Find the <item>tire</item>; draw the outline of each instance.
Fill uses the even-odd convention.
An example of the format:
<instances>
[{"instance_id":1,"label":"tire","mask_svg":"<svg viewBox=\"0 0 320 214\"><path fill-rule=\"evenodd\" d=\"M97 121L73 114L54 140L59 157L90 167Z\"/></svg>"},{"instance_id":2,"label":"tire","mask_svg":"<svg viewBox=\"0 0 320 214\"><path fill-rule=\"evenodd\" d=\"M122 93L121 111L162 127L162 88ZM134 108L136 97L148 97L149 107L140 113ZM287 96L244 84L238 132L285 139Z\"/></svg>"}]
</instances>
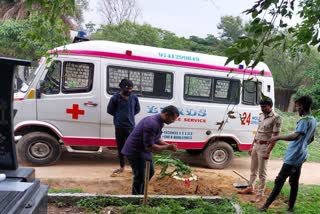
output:
<instances>
[{"instance_id":1,"label":"tire","mask_svg":"<svg viewBox=\"0 0 320 214\"><path fill-rule=\"evenodd\" d=\"M203 153L204 159L208 167L214 169L223 169L227 167L232 162L233 156L233 148L227 143L223 141L217 141L212 143L206 147Z\"/></svg>"},{"instance_id":2,"label":"tire","mask_svg":"<svg viewBox=\"0 0 320 214\"><path fill-rule=\"evenodd\" d=\"M202 150L190 149L186 150L186 152L190 155L195 156L201 154Z\"/></svg>"},{"instance_id":3,"label":"tire","mask_svg":"<svg viewBox=\"0 0 320 214\"><path fill-rule=\"evenodd\" d=\"M32 132L25 135L18 141L17 148L19 157L22 161L30 163L33 165L49 165L53 164L58 161L62 153L62 149L57 139L51 135L47 133L43 132Z\"/></svg>"}]
</instances>

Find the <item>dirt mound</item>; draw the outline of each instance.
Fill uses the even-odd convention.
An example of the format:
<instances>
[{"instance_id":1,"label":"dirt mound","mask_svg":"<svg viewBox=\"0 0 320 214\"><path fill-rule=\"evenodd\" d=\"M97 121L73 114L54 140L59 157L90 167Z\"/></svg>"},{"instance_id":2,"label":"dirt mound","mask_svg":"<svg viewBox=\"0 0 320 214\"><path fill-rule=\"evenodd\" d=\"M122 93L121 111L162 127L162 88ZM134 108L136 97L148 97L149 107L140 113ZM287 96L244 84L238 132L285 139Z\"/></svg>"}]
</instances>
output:
<instances>
[{"instance_id":1,"label":"dirt mound","mask_svg":"<svg viewBox=\"0 0 320 214\"><path fill-rule=\"evenodd\" d=\"M233 187L233 183L237 181L235 178L223 175L217 172L212 171L207 176L206 173L196 171L193 173L199 177L197 181L186 182L177 180L171 177L160 178L160 168L156 167L156 173L149 184L149 194L164 195L195 195L226 196L230 196L236 193L236 189ZM103 194L131 194L132 176L132 172L127 171L117 176L111 175L110 174L108 179L101 178L99 179L86 178L80 179L69 178L57 179L42 179L42 182L49 185L51 189L79 189L85 192Z\"/></svg>"},{"instance_id":2,"label":"dirt mound","mask_svg":"<svg viewBox=\"0 0 320 214\"><path fill-rule=\"evenodd\" d=\"M160 168L156 166L156 171L155 175L151 180L149 184L149 195L188 195L211 196L218 196L230 198L237 196L242 201L247 202L255 196L253 195L241 195L237 194L238 189L233 186L233 183L241 181L242 180L220 173L222 171L217 170L194 169L193 172L198 177L198 181L183 182L167 176L160 179ZM109 194L119 195L124 194L131 194L132 179L132 175L131 171L126 171L120 175L114 176L115 175L105 173L103 177L99 178L85 177L74 179L76 178L66 178L42 179L42 183L48 184L51 189L61 190L64 189L79 189L86 193ZM284 200L280 199L275 201L272 206L273 207L284 206ZM262 202L256 204L257 207L261 206L269 194L271 190L266 190L265 196Z\"/></svg>"},{"instance_id":3,"label":"dirt mound","mask_svg":"<svg viewBox=\"0 0 320 214\"><path fill-rule=\"evenodd\" d=\"M167 176L163 178L159 178L158 173L155 178L151 181L150 186L150 194L175 195L195 195L218 196L228 196L232 195L237 192L233 186L235 179L231 177L226 176L222 176L222 175L218 173L213 172L208 176L203 175L198 175L198 180L194 181L186 182L177 180L171 177Z\"/></svg>"}]
</instances>

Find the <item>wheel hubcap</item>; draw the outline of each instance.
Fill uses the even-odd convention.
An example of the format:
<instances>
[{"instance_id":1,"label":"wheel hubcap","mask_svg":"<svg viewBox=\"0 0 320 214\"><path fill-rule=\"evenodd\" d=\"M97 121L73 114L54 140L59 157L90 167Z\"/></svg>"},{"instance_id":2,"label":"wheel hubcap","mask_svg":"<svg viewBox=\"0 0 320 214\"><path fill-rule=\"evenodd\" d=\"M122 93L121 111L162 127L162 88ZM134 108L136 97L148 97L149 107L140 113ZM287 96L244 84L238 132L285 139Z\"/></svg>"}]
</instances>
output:
<instances>
[{"instance_id":1,"label":"wheel hubcap","mask_svg":"<svg viewBox=\"0 0 320 214\"><path fill-rule=\"evenodd\" d=\"M212 158L215 162L222 162L226 160L227 156L226 152L223 150L216 150L214 153L213 151Z\"/></svg>"},{"instance_id":2,"label":"wheel hubcap","mask_svg":"<svg viewBox=\"0 0 320 214\"><path fill-rule=\"evenodd\" d=\"M33 144L30 149L31 155L37 158L43 158L49 155L50 151L50 147L45 143L41 142L36 142L38 143Z\"/></svg>"}]
</instances>

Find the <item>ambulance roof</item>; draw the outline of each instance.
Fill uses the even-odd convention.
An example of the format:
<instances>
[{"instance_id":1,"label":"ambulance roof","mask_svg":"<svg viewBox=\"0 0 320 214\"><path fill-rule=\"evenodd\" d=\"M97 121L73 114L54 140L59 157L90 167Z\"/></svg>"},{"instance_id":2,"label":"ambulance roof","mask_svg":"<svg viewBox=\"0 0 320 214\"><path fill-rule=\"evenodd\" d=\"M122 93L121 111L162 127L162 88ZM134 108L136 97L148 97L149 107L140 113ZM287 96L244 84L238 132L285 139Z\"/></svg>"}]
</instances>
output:
<instances>
[{"instance_id":1,"label":"ambulance roof","mask_svg":"<svg viewBox=\"0 0 320 214\"><path fill-rule=\"evenodd\" d=\"M205 54L169 49L146 46L98 40L99 41L88 41L70 44L56 48L59 54L66 54L113 58L154 63L175 65L178 66L195 67L203 69L210 69L230 72L230 69L237 73L243 73L255 75L261 75L262 70L265 76L272 76L270 71L266 64L261 62L253 69L244 69L246 64L242 63L242 68L232 62L225 66L226 57Z\"/></svg>"}]
</instances>

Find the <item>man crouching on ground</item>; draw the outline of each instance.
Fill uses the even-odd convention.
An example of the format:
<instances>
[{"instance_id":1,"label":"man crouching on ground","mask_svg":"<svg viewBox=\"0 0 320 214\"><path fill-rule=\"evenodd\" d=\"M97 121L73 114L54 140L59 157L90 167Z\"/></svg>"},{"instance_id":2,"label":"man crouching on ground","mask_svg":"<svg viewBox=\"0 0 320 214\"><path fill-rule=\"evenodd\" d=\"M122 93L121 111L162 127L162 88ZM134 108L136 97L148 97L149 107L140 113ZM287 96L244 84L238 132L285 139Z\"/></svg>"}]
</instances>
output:
<instances>
[{"instance_id":1,"label":"man crouching on ground","mask_svg":"<svg viewBox=\"0 0 320 214\"><path fill-rule=\"evenodd\" d=\"M151 179L154 174L154 168L152 158L152 152L166 150L170 150L175 152L177 149L176 145L166 143L160 138L162 133L162 129L164 124L171 124L179 117L179 113L178 109L174 106L170 105L162 109L160 114L153 115L143 118L134 129L127 139L125 144L122 150L122 154L126 156L131 166L133 173L133 177L132 194L135 195L143 194L144 190L144 180L146 164L146 161L150 161L150 172L149 179Z\"/></svg>"}]
</instances>

